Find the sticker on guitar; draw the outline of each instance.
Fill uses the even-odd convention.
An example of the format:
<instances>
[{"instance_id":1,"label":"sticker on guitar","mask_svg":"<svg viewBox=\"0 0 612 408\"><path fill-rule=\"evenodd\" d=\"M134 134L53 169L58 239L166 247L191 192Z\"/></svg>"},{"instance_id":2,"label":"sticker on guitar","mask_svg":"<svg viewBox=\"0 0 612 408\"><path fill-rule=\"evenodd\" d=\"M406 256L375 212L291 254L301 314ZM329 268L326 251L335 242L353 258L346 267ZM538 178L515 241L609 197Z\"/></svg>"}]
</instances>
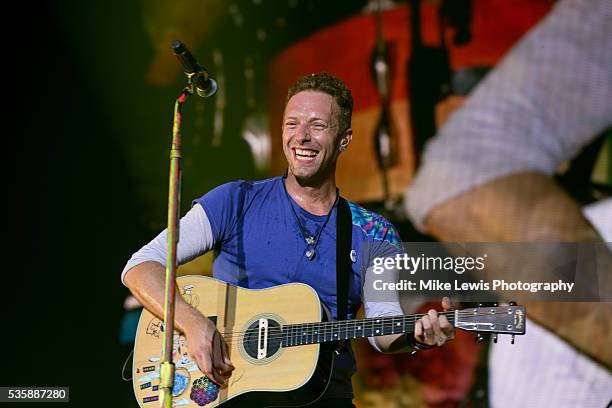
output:
<instances>
[{"instance_id":1,"label":"sticker on guitar","mask_svg":"<svg viewBox=\"0 0 612 408\"><path fill-rule=\"evenodd\" d=\"M162 321L157 318L153 318L149 323L146 330L146 334L154 337L159 338L160 333L163 332L163 326Z\"/></svg>"},{"instance_id":2,"label":"sticker on guitar","mask_svg":"<svg viewBox=\"0 0 612 408\"><path fill-rule=\"evenodd\" d=\"M199 303L199 296L195 293L191 292L194 287L194 285L192 284L188 284L183 286L183 291L181 294L185 301L192 306L196 308L198 307Z\"/></svg>"},{"instance_id":3,"label":"sticker on guitar","mask_svg":"<svg viewBox=\"0 0 612 408\"><path fill-rule=\"evenodd\" d=\"M202 376L193 382L191 391L190 395L190 399L200 406L203 406L210 403L215 401L217 399L219 392L219 386L210 380L206 376Z\"/></svg>"}]
</instances>

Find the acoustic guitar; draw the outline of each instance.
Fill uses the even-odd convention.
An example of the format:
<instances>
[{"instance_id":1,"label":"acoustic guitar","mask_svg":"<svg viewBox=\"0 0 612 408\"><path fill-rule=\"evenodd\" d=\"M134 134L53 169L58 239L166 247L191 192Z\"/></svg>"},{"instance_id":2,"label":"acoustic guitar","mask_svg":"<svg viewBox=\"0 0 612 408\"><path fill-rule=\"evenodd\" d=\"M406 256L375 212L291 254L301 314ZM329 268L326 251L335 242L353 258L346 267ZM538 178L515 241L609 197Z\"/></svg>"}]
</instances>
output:
<instances>
[{"instance_id":1,"label":"acoustic guitar","mask_svg":"<svg viewBox=\"0 0 612 408\"><path fill-rule=\"evenodd\" d=\"M324 312L316 291L306 284L294 283L258 290L245 289L208 277L191 275L177 278L177 286L184 299L214 322L227 343L229 355L235 367L226 388L220 388L205 376L190 357L185 337L178 332L174 334L173 361L175 365L173 392L173 407L217 406L301 406L314 402L323 394L329 384L334 352L339 341L367 337L412 332L416 322L422 314L337 321L323 321ZM134 392L140 407L157 406L159 399L159 364L162 355L164 323L144 309L137 330L132 371ZM525 333L525 307L509 305L504 306L472 308L442 312L456 328L470 331L521 335Z\"/></svg>"}]
</instances>

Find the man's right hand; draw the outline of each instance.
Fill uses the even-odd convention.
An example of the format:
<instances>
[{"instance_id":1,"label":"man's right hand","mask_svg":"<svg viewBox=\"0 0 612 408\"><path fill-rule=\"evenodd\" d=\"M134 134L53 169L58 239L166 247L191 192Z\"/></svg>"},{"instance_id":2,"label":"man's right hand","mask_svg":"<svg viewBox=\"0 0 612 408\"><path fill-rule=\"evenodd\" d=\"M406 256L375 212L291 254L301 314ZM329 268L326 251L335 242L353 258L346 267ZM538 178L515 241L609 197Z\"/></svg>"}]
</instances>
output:
<instances>
[{"instance_id":1,"label":"man's right hand","mask_svg":"<svg viewBox=\"0 0 612 408\"><path fill-rule=\"evenodd\" d=\"M226 386L229 377L234 368L228 354L227 345L222 336L210 319L200 314L200 315L183 328L186 339L190 357L195 360L200 370L210 379L222 387Z\"/></svg>"},{"instance_id":2,"label":"man's right hand","mask_svg":"<svg viewBox=\"0 0 612 408\"><path fill-rule=\"evenodd\" d=\"M227 379L234 368L229 358L226 344L221 334L212 322L200 312L188 304L180 295L177 289L175 297L175 322L176 328L185 334L190 357L194 359L199 368L208 378L221 386L226 386ZM124 281L134 295L150 312L159 317L163 316L164 310L163 305L165 290L165 266L153 261L148 261L135 266L126 273Z\"/></svg>"}]
</instances>

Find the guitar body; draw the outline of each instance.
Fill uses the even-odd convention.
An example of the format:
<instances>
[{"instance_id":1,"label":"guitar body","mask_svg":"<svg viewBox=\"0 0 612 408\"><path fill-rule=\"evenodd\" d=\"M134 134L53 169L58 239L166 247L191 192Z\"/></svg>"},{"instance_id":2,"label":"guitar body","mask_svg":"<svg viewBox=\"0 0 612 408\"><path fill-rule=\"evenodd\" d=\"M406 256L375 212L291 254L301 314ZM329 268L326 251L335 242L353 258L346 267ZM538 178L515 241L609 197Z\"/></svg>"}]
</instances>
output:
<instances>
[{"instance_id":1,"label":"guitar body","mask_svg":"<svg viewBox=\"0 0 612 408\"><path fill-rule=\"evenodd\" d=\"M177 287L180 294L186 301L213 321L227 343L229 356L235 367L226 387L221 389L209 380L199 369L189 353L189 346L183 334L175 332L173 338L173 361L175 365L172 407L219 406L293 407L309 405L319 399L329 385L333 364L333 352L341 340L414 332L415 322L424 315L402 315L326 322L322 322L323 310L316 292L309 285L294 283L258 290L245 289L211 278L194 275L177 278ZM140 318L136 336L133 365L133 388L140 407L159 406L159 399L160 365L163 350L164 324L145 309ZM456 328L477 332L518 335L525 334L526 309L513 303L506 305L481 307L442 312Z\"/></svg>"},{"instance_id":2,"label":"guitar body","mask_svg":"<svg viewBox=\"0 0 612 408\"><path fill-rule=\"evenodd\" d=\"M316 292L307 285L295 283L259 290L243 289L212 278L194 275L177 278L177 288L185 300L214 322L228 345L229 356L235 367L227 387L216 391L189 355L189 348L183 335L175 331L174 336L173 362L176 368L173 397L173 406L195 407L200 406L214 407L219 405L228 406L302 406L316 401L325 390L329 382L333 356L331 346L315 344L284 348L280 346L280 331L275 330L282 325L322 321L322 308ZM159 367L163 350L163 322L144 309L137 330L132 371L134 392L140 407L158 406ZM263 323L268 325L269 340L264 351L256 339ZM202 398L202 393L207 393L206 398Z\"/></svg>"}]
</instances>

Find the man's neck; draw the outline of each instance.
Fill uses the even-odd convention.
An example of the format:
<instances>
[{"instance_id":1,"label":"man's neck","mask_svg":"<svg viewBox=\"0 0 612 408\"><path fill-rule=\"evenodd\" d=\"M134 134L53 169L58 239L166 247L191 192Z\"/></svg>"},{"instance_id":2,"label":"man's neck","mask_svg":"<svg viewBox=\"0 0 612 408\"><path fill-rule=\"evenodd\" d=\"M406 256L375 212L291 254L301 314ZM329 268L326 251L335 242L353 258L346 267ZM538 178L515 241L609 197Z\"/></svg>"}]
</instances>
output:
<instances>
[{"instance_id":1,"label":"man's neck","mask_svg":"<svg viewBox=\"0 0 612 408\"><path fill-rule=\"evenodd\" d=\"M306 184L299 181L294 175L289 172L284 180L287 191L293 200L305 210L316 215L327 215L336 201L336 188L335 179L333 176L325 179L318 183Z\"/></svg>"}]
</instances>

